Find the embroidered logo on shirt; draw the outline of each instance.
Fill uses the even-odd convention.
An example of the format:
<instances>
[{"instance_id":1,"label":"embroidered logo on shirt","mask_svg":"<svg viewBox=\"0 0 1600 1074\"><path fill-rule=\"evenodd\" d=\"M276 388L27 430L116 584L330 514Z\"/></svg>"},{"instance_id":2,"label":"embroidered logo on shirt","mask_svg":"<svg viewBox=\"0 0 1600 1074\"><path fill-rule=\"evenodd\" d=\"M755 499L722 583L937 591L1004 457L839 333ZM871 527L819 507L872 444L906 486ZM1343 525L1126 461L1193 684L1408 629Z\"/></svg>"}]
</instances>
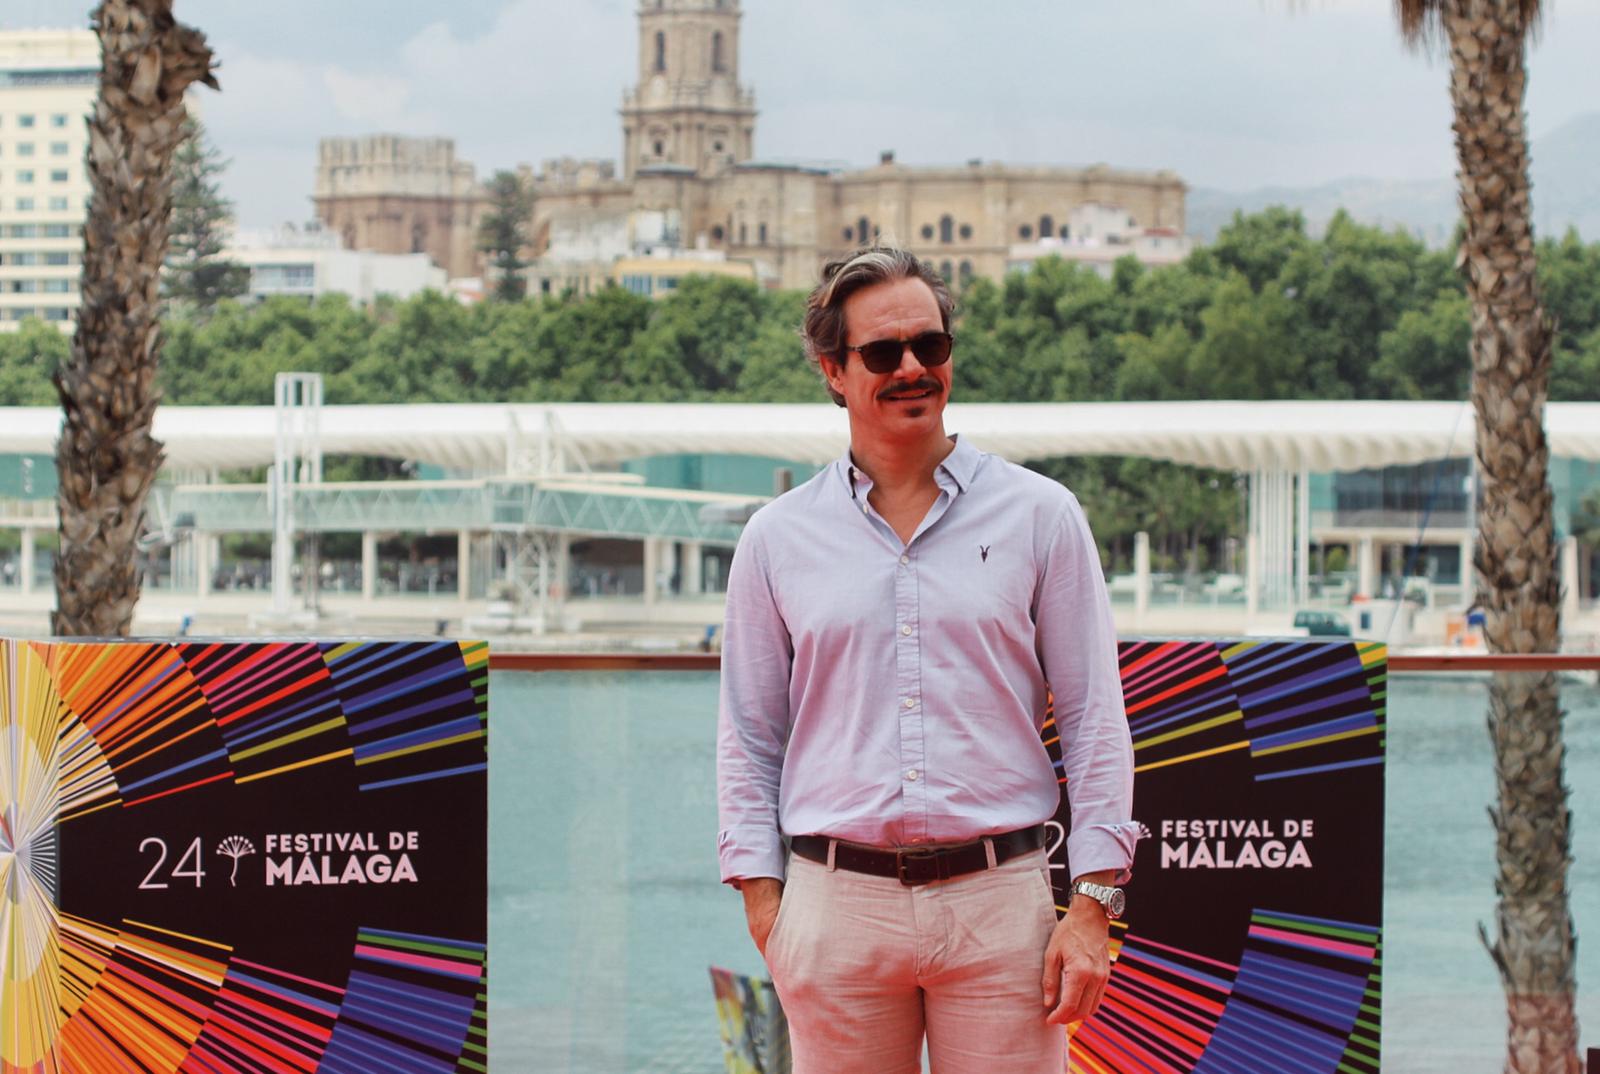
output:
<instances>
[{"instance_id":1,"label":"embroidered logo on shirt","mask_svg":"<svg viewBox=\"0 0 1600 1074\"><path fill-rule=\"evenodd\" d=\"M980 554L982 561L986 562L990 546L980 546Z\"/></svg>"}]
</instances>

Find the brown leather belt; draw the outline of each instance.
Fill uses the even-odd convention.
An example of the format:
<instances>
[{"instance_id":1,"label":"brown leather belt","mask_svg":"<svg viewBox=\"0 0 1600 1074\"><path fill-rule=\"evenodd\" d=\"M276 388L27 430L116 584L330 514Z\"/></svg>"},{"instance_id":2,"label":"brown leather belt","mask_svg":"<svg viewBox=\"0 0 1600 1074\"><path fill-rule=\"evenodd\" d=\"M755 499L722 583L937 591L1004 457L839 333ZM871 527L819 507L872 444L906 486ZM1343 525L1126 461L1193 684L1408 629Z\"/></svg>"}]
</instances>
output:
<instances>
[{"instance_id":1,"label":"brown leather belt","mask_svg":"<svg viewBox=\"0 0 1600 1074\"><path fill-rule=\"evenodd\" d=\"M988 869L989 861L983 840L954 846L889 849L870 848L838 841L834 851L833 864L838 869L893 878L908 886L943 880ZM1040 848L1044 845L1044 830L1041 824L985 838L993 844L995 865ZM811 861L827 864L831 837L819 835L793 836L790 845L793 852Z\"/></svg>"}]
</instances>

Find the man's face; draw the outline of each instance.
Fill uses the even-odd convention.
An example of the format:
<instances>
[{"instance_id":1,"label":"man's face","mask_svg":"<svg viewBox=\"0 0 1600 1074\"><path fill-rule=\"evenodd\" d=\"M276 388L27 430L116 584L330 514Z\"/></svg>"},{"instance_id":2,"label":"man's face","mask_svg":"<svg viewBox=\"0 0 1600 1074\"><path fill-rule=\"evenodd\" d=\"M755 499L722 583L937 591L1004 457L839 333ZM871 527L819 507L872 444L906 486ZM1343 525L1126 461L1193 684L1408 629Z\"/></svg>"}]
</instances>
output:
<instances>
[{"instance_id":1,"label":"man's face","mask_svg":"<svg viewBox=\"0 0 1600 1074\"><path fill-rule=\"evenodd\" d=\"M856 351L843 351L833 360L823 359L829 383L844 399L854 427L863 423L882 434L900 439L942 433L942 415L950 388L952 360L928 369L921 365L909 348L903 348L899 367L885 374L870 373ZM917 279L901 279L864 287L847 298L843 306L846 346L858 346L880 340L910 340L924 333L944 331L936 298L926 283Z\"/></svg>"}]
</instances>

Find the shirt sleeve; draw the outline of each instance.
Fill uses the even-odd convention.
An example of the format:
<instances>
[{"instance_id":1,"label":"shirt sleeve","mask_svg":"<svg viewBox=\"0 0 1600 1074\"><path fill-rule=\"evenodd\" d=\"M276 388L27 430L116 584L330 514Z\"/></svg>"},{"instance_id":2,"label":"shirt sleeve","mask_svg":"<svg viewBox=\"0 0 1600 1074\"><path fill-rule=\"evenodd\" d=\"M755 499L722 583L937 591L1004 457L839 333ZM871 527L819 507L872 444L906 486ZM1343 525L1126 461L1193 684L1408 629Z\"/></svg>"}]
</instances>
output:
<instances>
[{"instance_id":1,"label":"shirt sleeve","mask_svg":"<svg viewBox=\"0 0 1600 1074\"><path fill-rule=\"evenodd\" d=\"M1132 819L1133 764L1131 738L1123 704L1114 621L1094 539L1079 503L1071 497L1057 520L1038 591L1035 613L1038 654L1053 695L1072 825L1067 841L1068 863L1074 876L1104 870L1116 870L1120 882L1128 877L1140 828Z\"/></svg>"},{"instance_id":2,"label":"shirt sleeve","mask_svg":"<svg viewBox=\"0 0 1600 1074\"><path fill-rule=\"evenodd\" d=\"M789 733L789 687L793 652L789 632L777 608L758 528L751 526L738 544L729 573L722 652L717 747L720 870L724 883L762 876L784 879L784 854L778 817L780 780Z\"/></svg>"}]
</instances>

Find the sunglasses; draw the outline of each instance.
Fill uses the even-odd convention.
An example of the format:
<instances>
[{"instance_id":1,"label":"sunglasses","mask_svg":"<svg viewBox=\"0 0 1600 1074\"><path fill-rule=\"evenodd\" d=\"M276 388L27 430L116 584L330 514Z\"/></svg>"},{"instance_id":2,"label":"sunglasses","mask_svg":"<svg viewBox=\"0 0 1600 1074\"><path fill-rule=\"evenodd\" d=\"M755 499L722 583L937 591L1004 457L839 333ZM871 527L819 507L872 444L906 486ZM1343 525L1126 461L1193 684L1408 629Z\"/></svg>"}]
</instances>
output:
<instances>
[{"instance_id":1,"label":"sunglasses","mask_svg":"<svg viewBox=\"0 0 1600 1074\"><path fill-rule=\"evenodd\" d=\"M900 367L905 349L909 347L917 360L923 367L930 368L946 363L951 355L954 338L949 332L929 331L907 340L889 339L876 340L857 346L846 346L843 350L859 352L865 369L875 374L889 374Z\"/></svg>"}]
</instances>

